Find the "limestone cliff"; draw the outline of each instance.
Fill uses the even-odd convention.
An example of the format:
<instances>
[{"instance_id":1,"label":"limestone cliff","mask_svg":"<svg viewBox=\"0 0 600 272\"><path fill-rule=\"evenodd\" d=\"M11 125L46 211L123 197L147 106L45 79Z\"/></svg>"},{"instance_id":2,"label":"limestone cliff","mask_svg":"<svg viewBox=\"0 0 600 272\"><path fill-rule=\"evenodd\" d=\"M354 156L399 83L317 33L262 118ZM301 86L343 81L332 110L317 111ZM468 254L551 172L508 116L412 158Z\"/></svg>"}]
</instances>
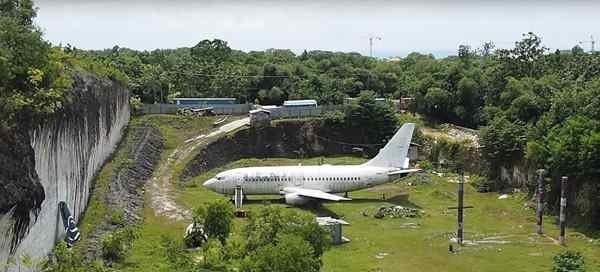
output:
<instances>
[{"instance_id":1,"label":"limestone cliff","mask_svg":"<svg viewBox=\"0 0 600 272\"><path fill-rule=\"evenodd\" d=\"M39 126L28 131L3 131L0 135L0 230L0 263L4 262L8 255L20 256L25 255L35 258L44 257L64 235L58 212L58 202L65 201L77 220L86 207L93 178L104 162L111 154L121 138L122 131L129 121L129 94L123 85L115 81L101 78L83 72L75 75L72 89L68 91L69 103Z\"/></svg>"}]
</instances>

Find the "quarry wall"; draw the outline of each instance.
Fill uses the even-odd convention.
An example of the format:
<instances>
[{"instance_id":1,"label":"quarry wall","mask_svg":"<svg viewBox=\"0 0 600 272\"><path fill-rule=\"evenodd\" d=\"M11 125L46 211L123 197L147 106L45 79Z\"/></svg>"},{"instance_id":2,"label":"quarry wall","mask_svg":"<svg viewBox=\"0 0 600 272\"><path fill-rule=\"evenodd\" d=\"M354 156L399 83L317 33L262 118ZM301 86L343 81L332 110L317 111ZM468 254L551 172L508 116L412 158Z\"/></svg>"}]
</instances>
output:
<instances>
[{"instance_id":1,"label":"quarry wall","mask_svg":"<svg viewBox=\"0 0 600 272\"><path fill-rule=\"evenodd\" d=\"M287 120L273 123L270 127L244 129L213 141L203 149L188 163L180 176L180 180L185 181L212 169L240 159L247 158L283 157L292 158L348 154L373 157L381 147L365 147L362 152L354 149L362 144L358 133L349 128L338 128L334 130L326 127L318 120ZM453 140L445 137L434 137L430 135L415 135L413 141L421 144L413 147L417 149L416 160L427 160L439 165L446 163L448 167L454 164L462 164L466 173L487 176L494 172L499 173L497 182L500 188L520 188L527 189L533 172L524 161L515 162L505 167L500 167L492 169L490 163L484 159L477 144Z\"/></svg>"},{"instance_id":2,"label":"quarry wall","mask_svg":"<svg viewBox=\"0 0 600 272\"><path fill-rule=\"evenodd\" d=\"M9 201L0 201L0 264L4 264L10 254L18 258L24 255L37 259L46 256L57 242L64 238L64 232L58 209L58 202L65 201L77 221L86 208L94 176L114 150L121 138L122 132L130 119L129 94L125 87L116 81L99 78L91 74L82 72L75 75L72 89L68 91L70 103L51 116L38 127L26 132L20 132L15 135L2 135L1 142L14 145L0 149L0 198ZM2 162L13 162L9 166Z\"/></svg>"},{"instance_id":3,"label":"quarry wall","mask_svg":"<svg viewBox=\"0 0 600 272\"><path fill-rule=\"evenodd\" d=\"M269 127L258 128L252 127L240 130L212 141L195 156L186 166L182 172L180 180L185 181L192 177L199 175L213 168L221 166L233 161L245 158L285 157L289 158L310 157L331 155L348 154L363 155L351 146L345 143L360 143L358 135L348 130L339 130L333 131L321 126L319 120L304 121L298 120L285 121L275 122Z\"/></svg>"}]
</instances>

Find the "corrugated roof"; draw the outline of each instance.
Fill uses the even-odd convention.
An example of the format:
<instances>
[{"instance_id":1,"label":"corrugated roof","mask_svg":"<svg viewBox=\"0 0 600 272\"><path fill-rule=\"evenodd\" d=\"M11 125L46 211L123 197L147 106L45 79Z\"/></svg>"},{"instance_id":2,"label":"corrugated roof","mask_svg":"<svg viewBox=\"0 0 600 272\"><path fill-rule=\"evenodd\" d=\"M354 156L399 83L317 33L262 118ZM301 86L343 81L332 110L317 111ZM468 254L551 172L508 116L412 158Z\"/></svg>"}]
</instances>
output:
<instances>
[{"instance_id":1,"label":"corrugated roof","mask_svg":"<svg viewBox=\"0 0 600 272\"><path fill-rule=\"evenodd\" d=\"M249 113L252 114L260 112L264 112L270 114L271 112L267 110L263 109L257 109L253 110L250 110Z\"/></svg>"},{"instance_id":2,"label":"corrugated roof","mask_svg":"<svg viewBox=\"0 0 600 272\"><path fill-rule=\"evenodd\" d=\"M287 100L289 101L284 101L284 106L291 106L308 105L316 105L317 103L317 101L315 100Z\"/></svg>"},{"instance_id":3,"label":"corrugated roof","mask_svg":"<svg viewBox=\"0 0 600 272\"><path fill-rule=\"evenodd\" d=\"M260 106L264 109L277 109L281 107L274 105L266 105L264 106Z\"/></svg>"},{"instance_id":4,"label":"corrugated roof","mask_svg":"<svg viewBox=\"0 0 600 272\"><path fill-rule=\"evenodd\" d=\"M193 100L191 101L197 100L220 101L228 101L235 100L235 98L174 98L174 100L186 101L187 100Z\"/></svg>"}]
</instances>

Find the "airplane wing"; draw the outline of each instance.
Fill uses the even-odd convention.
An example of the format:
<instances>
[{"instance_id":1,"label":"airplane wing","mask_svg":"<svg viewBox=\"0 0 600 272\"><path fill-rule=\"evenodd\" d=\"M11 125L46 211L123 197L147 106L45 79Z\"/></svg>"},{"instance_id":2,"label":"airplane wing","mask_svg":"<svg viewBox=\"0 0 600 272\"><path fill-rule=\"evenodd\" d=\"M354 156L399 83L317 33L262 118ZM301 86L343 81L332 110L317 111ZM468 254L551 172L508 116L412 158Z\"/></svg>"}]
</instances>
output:
<instances>
[{"instance_id":1,"label":"airplane wing","mask_svg":"<svg viewBox=\"0 0 600 272\"><path fill-rule=\"evenodd\" d=\"M345 200L350 200L349 198L345 198L337 195L324 192L319 190L294 187L287 187L283 189L283 193L294 193L301 196L314 198L321 199L336 201Z\"/></svg>"},{"instance_id":2,"label":"airplane wing","mask_svg":"<svg viewBox=\"0 0 600 272\"><path fill-rule=\"evenodd\" d=\"M408 174L418 172L424 171L421 169L402 169L400 170L393 171L388 173L388 175L395 175Z\"/></svg>"}]
</instances>

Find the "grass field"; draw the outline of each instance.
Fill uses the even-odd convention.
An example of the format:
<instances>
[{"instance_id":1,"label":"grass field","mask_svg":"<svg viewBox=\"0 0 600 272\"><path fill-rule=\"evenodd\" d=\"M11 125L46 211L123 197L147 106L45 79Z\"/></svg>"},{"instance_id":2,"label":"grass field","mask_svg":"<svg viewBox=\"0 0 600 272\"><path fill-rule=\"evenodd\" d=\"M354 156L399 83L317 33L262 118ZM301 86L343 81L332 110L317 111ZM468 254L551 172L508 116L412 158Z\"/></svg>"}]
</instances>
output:
<instances>
[{"instance_id":1,"label":"grass field","mask_svg":"<svg viewBox=\"0 0 600 272\"><path fill-rule=\"evenodd\" d=\"M455 206L456 184L447 182L446 178L429 174L420 181L413 177L373 188L351 193L352 202L324 203L320 209L306 211L314 214L339 216L352 224L344 228L344 235L351 239L350 243L334 247L325 253L323 271L535 271L551 271L552 256L563 250L570 249L582 252L586 258L589 271L594 271L600 263L600 247L592 244L584 235L569 229L566 248L558 247L550 237L557 237L558 231L553 223L554 218L546 218L545 228L549 238L535 235L534 211L524 208L525 194L514 194L509 199L499 200L496 193L477 194L470 186L466 185L466 204L475 207L465 212L466 238L476 245L458 246L458 253L452 254L448 253L449 238L455 230L455 213L447 211L447 207ZM130 271L167 271L158 249L160 234L182 236L185 224L168 222L154 217L150 211L144 228L142 238L137 241L134 253L127 261L126 268ZM274 159L261 160L251 159L237 161L193 179L195 184L179 190L179 201L189 207L194 207L223 197L200 186L201 182L222 170L244 166L318 164L321 158L304 160ZM426 212L423 217L415 219L376 219L371 216L377 208L384 205L400 205L420 208ZM280 196L254 196L246 205L246 209L253 210L268 201L281 206ZM364 159L351 157L324 158L326 164L359 164ZM403 223L415 223L419 226L416 230L402 228ZM245 220L237 218L234 230L239 231ZM381 200L384 192L387 200ZM362 216L364 210L369 216Z\"/></svg>"},{"instance_id":2,"label":"grass field","mask_svg":"<svg viewBox=\"0 0 600 272\"><path fill-rule=\"evenodd\" d=\"M448 182L447 178L430 174L419 180L414 177L369 189L351 193L352 202L324 203L319 209L302 209L316 215L326 215L340 217L352 224L344 228L344 235L351 239L350 243L332 247L323 257L323 271L531 271L550 271L553 255L567 249L581 251L586 259L588 271L597 271L600 266L600 248L597 241L568 228L567 247L563 248L555 244L551 237L556 238L559 234L553 217L545 217L545 227L548 237L535 236L534 210L524 208L527 196L523 194L513 194L509 199L499 200L496 193L478 193L466 184L466 205L475 206L465 212L465 240L474 241L474 245L456 246L458 253L448 254L448 245L456 227L456 214L446 208L456 205L456 184ZM162 235L181 238L188 222L175 222L156 215L148 204L144 210L145 221L141 228L141 237L135 241L131 253L124 262L114 264L116 269L126 271L170 271L160 244ZM223 197L202 187L202 182L221 171L237 167L278 165L345 164L358 164L364 162L364 158L350 157L330 157L300 160L282 159L245 159L234 162L194 178L187 187L172 187L177 202L191 209ZM209 130L212 119L204 118L189 120L171 116L146 116L142 121L157 125L167 140L163 156L181 145L187 138ZM372 217L376 209L385 205L398 205L416 207L426 212L420 219L376 219ZM280 196L251 196L244 208L251 211L268 202L272 205L284 205ZM245 223L245 219L236 219L232 235L237 236ZM417 229L403 228L404 223L414 223L418 225ZM110 172L111 164L107 164L100 177L104 177ZM101 206L87 210L89 214L95 210L102 214ZM384 193L387 200L381 200ZM175 165L178 169L184 165Z\"/></svg>"}]
</instances>

